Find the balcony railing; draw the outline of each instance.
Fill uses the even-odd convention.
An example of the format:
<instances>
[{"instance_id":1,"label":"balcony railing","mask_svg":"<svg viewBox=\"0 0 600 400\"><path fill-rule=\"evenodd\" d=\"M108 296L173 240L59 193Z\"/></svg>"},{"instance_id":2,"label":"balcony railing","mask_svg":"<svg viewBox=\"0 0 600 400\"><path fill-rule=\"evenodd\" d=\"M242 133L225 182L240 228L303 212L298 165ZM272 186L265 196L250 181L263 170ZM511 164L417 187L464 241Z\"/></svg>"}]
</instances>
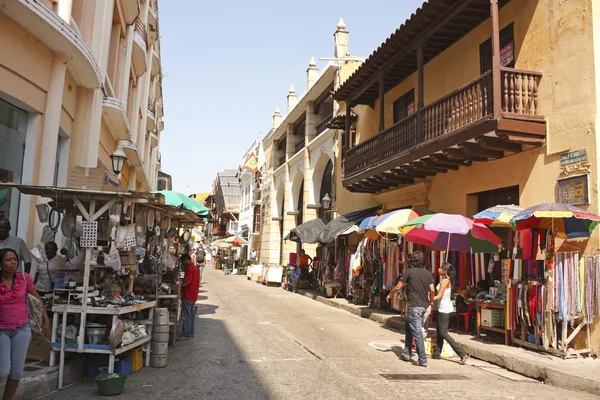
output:
<instances>
[{"instance_id":1,"label":"balcony railing","mask_svg":"<svg viewBox=\"0 0 600 400\"><path fill-rule=\"evenodd\" d=\"M295 153L297 153L302 150L305 146L305 137L302 137L295 145Z\"/></svg>"},{"instance_id":2,"label":"balcony railing","mask_svg":"<svg viewBox=\"0 0 600 400\"><path fill-rule=\"evenodd\" d=\"M437 140L441 137L469 127L479 122L493 118L493 96L492 75L489 71L471 82L398 122L371 138L348 150L345 156L345 178L357 174L388 160L410 152L416 148ZM502 117L534 120L543 118L538 113L538 97L537 92L542 73L505 68L501 68L501 101Z\"/></svg>"},{"instance_id":3,"label":"balcony railing","mask_svg":"<svg viewBox=\"0 0 600 400\"><path fill-rule=\"evenodd\" d=\"M333 114L331 114L326 117L319 123L318 124L316 128L316 134L317 136L321 134L326 128L327 130L327 124L332 120L333 116Z\"/></svg>"},{"instance_id":4,"label":"balcony railing","mask_svg":"<svg viewBox=\"0 0 600 400\"><path fill-rule=\"evenodd\" d=\"M144 23L138 17L135 21L135 31L140 34L143 39L145 44L147 45L147 41L146 30Z\"/></svg>"},{"instance_id":5,"label":"balcony railing","mask_svg":"<svg viewBox=\"0 0 600 400\"><path fill-rule=\"evenodd\" d=\"M148 102L148 111L150 111L153 115L155 112L155 102L153 100L149 99Z\"/></svg>"}]
</instances>

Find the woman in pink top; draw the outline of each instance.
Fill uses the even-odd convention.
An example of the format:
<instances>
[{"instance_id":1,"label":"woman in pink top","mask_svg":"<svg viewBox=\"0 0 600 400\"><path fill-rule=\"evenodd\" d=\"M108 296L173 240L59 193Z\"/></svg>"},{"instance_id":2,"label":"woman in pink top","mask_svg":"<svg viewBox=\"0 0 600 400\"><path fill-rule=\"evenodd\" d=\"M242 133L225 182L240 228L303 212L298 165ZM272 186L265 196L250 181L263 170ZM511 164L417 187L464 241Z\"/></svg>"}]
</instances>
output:
<instances>
[{"instance_id":1,"label":"woman in pink top","mask_svg":"<svg viewBox=\"0 0 600 400\"><path fill-rule=\"evenodd\" d=\"M7 379L3 399L12 400L17 389L22 375L28 347L31 337L31 332L26 302L27 292L40 299L39 295L35 289L32 278L29 274L16 272L19 265L17 253L10 248L0 249L0 383ZM50 330L50 325L48 317L43 307L43 332L46 336Z\"/></svg>"}]
</instances>

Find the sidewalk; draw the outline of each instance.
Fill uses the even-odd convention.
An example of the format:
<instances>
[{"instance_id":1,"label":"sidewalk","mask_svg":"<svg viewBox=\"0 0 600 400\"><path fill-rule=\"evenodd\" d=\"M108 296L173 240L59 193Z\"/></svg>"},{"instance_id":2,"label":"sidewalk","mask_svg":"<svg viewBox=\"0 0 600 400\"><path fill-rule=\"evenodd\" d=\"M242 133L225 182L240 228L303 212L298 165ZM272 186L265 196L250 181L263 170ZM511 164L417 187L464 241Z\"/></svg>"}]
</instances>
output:
<instances>
[{"instance_id":1,"label":"sidewalk","mask_svg":"<svg viewBox=\"0 0 600 400\"><path fill-rule=\"evenodd\" d=\"M472 335L451 333L451 336L467 350L471 356L496 365L530 378L539 380L553 386L570 390L575 390L600 395L600 377L598 373L600 362L590 358L563 360L554 356L544 354L516 347L488 343L475 339ZM299 290L298 293L312 299L328 305L374 321L401 332L404 332L404 319L395 312L381 311L364 306L354 305L345 299L325 297L315 290Z\"/></svg>"},{"instance_id":2,"label":"sidewalk","mask_svg":"<svg viewBox=\"0 0 600 400\"><path fill-rule=\"evenodd\" d=\"M28 400L37 398L48 394L58 389L58 366L53 367L49 367L47 363L35 361L26 361L23 376L21 380L16 394L13 400ZM65 362L64 383L65 387L84 379L85 367L83 357L78 359L72 359ZM5 384L0 382L0 394L3 393Z\"/></svg>"}]
</instances>

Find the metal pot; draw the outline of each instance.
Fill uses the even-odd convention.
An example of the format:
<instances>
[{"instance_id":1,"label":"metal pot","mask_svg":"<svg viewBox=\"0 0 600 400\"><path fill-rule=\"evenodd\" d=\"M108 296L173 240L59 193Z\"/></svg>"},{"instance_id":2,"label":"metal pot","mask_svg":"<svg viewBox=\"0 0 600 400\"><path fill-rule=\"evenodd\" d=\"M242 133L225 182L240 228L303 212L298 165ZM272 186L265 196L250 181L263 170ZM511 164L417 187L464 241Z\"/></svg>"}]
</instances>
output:
<instances>
[{"instance_id":1,"label":"metal pot","mask_svg":"<svg viewBox=\"0 0 600 400\"><path fill-rule=\"evenodd\" d=\"M154 314L153 321L154 325L168 325L169 323L169 314L168 309L164 308L157 308L154 310Z\"/></svg>"},{"instance_id":2,"label":"metal pot","mask_svg":"<svg viewBox=\"0 0 600 400\"><path fill-rule=\"evenodd\" d=\"M167 366L168 364L168 357L169 356L165 355L152 354L151 357L151 366L155 368L163 368Z\"/></svg>"},{"instance_id":3,"label":"metal pot","mask_svg":"<svg viewBox=\"0 0 600 400\"><path fill-rule=\"evenodd\" d=\"M168 332L166 333L153 333L152 336L152 341L158 343L162 343L166 342L168 343L169 338L169 334Z\"/></svg>"},{"instance_id":4,"label":"metal pot","mask_svg":"<svg viewBox=\"0 0 600 400\"><path fill-rule=\"evenodd\" d=\"M93 326L95 327L86 327L86 331L87 343L90 344L96 344L100 343L105 336L106 334L106 328L104 327L97 327Z\"/></svg>"},{"instance_id":5,"label":"metal pot","mask_svg":"<svg viewBox=\"0 0 600 400\"><path fill-rule=\"evenodd\" d=\"M168 324L166 325L154 325L152 328L153 334L156 333L169 333L170 329Z\"/></svg>"},{"instance_id":6,"label":"metal pot","mask_svg":"<svg viewBox=\"0 0 600 400\"><path fill-rule=\"evenodd\" d=\"M160 343L153 341L151 343L151 354L154 355L167 355L168 353L168 342L169 341Z\"/></svg>"}]
</instances>

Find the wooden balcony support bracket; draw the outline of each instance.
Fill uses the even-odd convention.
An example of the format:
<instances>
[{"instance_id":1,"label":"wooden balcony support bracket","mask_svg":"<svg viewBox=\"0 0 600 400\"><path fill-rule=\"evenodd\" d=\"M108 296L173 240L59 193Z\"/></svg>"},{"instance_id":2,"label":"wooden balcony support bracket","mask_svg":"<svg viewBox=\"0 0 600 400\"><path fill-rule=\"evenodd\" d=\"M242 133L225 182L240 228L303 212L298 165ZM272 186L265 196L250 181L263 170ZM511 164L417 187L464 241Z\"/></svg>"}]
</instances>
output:
<instances>
[{"instance_id":1,"label":"wooden balcony support bracket","mask_svg":"<svg viewBox=\"0 0 600 400\"><path fill-rule=\"evenodd\" d=\"M446 172L449 170L458 170L460 166L453 164L441 164L435 161L435 160L431 158L427 158L420 161L423 166L438 170L441 172Z\"/></svg>"},{"instance_id":2,"label":"wooden balcony support bracket","mask_svg":"<svg viewBox=\"0 0 600 400\"><path fill-rule=\"evenodd\" d=\"M487 158L478 156L468 155L460 149L454 148L450 148L443 151L443 153L451 160L468 161L470 162L475 161L487 161Z\"/></svg>"},{"instance_id":3,"label":"wooden balcony support bracket","mask_svg":"<svg viewBox=\"0 0 600 400\"><path fill-rule=\"evenodd\" d=\"M487 136L482 136L476 139L477 142L482 148L490 150L506 151L508 152L517 153L522 151L522 146L521 144L501 139L502 138Z\"/></svg>"},{"instance_id":4,"label":"wooden balcony support bracket","mask_svg":"<svg viewBox=\"0 0 600 400\"><path fill-rule=\"evenodd\" d=\"M407 175L415 178L424 179L428 176L432 176L436 175L436 172L430 170L425 172L422 168L418 170L415 167L411 166L406 166L403 168L403 172Z\"/></svg>"},{"instance_id":5,"label":"wooden balcony support bracket","mask_svg":"<svg viewBox=\"0 0 600 400\"><path fill-rule=\"evenodd\" d=\"M453 166L458 168L461 166L470 166L471 162L468 160L454 160L447 157L446 155L442 154L434 154L429 157L432 159L439 165L444 166L449 168Z\"/></svg>"},{"instance_id":6,"label":"wooden balcony support bracket","mask_svg":"<svg viewBox=\"0 0 600 400\"><path fill-rule=\"evenodd\" d=\"M499 159L505 156L503 151L486 149L475 143L466 142L459 145L460 148L463 149L465 153L469 156L473 156L480 157L486 160L491 159Z\"/></svg>"}]
</instances>

